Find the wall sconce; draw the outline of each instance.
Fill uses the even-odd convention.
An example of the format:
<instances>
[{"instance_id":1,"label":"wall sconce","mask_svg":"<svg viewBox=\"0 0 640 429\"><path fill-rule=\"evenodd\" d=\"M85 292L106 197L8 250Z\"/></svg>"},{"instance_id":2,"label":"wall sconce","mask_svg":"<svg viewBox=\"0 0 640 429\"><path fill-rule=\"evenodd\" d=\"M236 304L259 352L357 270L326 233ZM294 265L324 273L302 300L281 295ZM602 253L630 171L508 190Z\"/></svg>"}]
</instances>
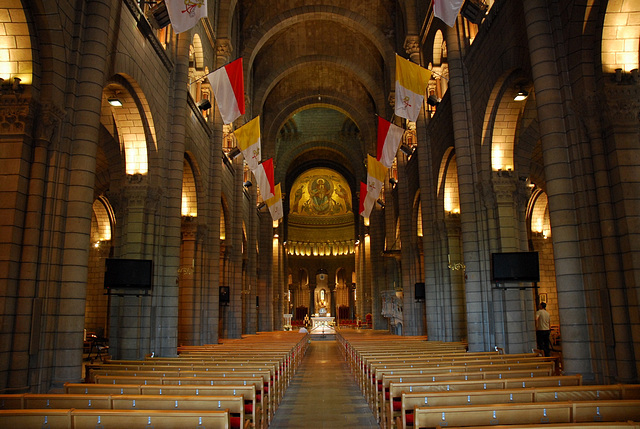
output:
<instances>
[{"instance_id":1,"label":"wall sconce","mask_svg":"<svg viewBox=\"0 0 640 429\"><path fill-rule=\"evenodd\" d=\"M116 97L112 97L107 100L110 105L114 107L122 107L123 105L122 101L118 98Z\"/></svg>"},{"instance_id":2,"label":"wall sconce","mask_svg":"<svg viewBox=\"0 0 640 429\"><path fill-rule=\"evenodd\" d=\"M257 205L257 210L260 211L265 205L266 207L266 202L264 201L263 201Z\"/></svg>"},{"instance_id":3,"label":"wall sconce","mask_svg":"<svg viewBox=\"0 0 640 429\"><path fill-rule=\"evenodd\" d=\"M17 77L15 77L12 86L12 90L15 92L19 92L23 89L20 83L21 81L21 79Z\"/></svg>"},{"instance_id":4,"label":"wall sconce","mask_svg":"<svg viewBox=\"0 0 640 429\"><path fill-rule=\"evenodd\" d=\"M482 0L466 0L463 5L461 11L462 16L471 22L475 24L480 24L486 14L488 9L488 5Z\"/></svg>"},{"instance_id":5,"label":"wall sconce","mask_svg":"<svg viewBox=\"0 0 640 429\"><path fill-rule=\"evenodd\" d=\"M389 181L392 186L392 188L395 188L397 186L398 182L395 178L391 177L389 180Z\"/></svg>"},{"instance_id":6,"label":"wall sconce","mask_svg":"<svg viewBox=\"0 0 640 429\"><path fill-rule=\"evenodd\" d=\"M197 107L203 112L211 108L211 104L209 100L207 99L203 99L197 103Z\"/></svg>"},{"instance_id":7,"label":"wall sconce","mask_svg":"<svg viewBox=\"0 0 640 429\"><path fill-rule=\"evenodd\" d=\"M237 147L233 147L227 155L228 156L230 160L232 160L241 154L241 152Z\"/></svg>"},{"instance_id":8,"label":"wall sconce","mask_svg":"<svg viewBox=\"0 0 640 429\"><path fill-rule=\"evenodd\" d=\"M170 24L170 20L168 12L166 5L164 1L158 3L158 4L147 12L147 17L154 28L158 29L158 30L163 28Z\"/></svg>"},{"instance_id":9,"label":"wall sconce","mask_svg":"<svg viewBox=\"0 0 640 429\"><path fill-rule=\"evenodd\" d=\"M400 149L406 156L410 157L413 153L413 148L412 148L408 145L403 143L400 147Z\"/></svg>"},{"instance_id":10,"label":"wall sconce","mask_svg":"<svg viewBox=\"0 0 640 429\"><path fill-rule=\"evenodd\" d=\"M435 107L440 104L441 101L442 100L434 95L430 95L427 99L427 104Z\"/></svg>"},{"instance_id":11,"label":"wall sconce","mask_svg":"<svg viewBox=\"0 0 640 429\"><path fill-rule=\"evenodd\" d=\"M384 209L385 207L385 203L381 200L379 199L376 201L379 206Z\"/></svg>"},{"instance_id":12,"label":"wall sconce","mask_svg":"<svg viewBox=\"0 0 640 429\"><path fill-rule=\"evenodd\" d=\"M514 98L514 101L522 101L526 100L529 94L527 91L522 88L521 87L519 91Z\"/></svg>"},{"instance_id":13,"label":"wall sconce","mask_svg":"<svg viewBox=\"0 0 640 429\"><path fill-rule=\"evenodd\" d=\"M252 186L252 182L251 181L247 181L243 183L243 186L246 188L250 188Z\"/></svg>"}]
</instances>

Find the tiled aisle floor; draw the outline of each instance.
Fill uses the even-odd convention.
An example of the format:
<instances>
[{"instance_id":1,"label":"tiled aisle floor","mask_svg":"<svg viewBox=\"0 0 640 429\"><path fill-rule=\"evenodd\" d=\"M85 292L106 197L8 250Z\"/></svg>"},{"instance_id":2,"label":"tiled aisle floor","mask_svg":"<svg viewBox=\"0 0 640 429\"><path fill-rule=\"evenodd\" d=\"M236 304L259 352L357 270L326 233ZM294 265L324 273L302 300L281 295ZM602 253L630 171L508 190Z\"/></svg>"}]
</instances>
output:
<instances>
[{"instance_id":1,"label":"tiled aisle floor","mask_svg":"<svg viewBox=\"0 0 640 429\"><path fill-rule=\"evenodd\" d=\"M288 429L307 428L314 429L329 428L333 429L350 428L378 428L377 423L340 352L336 341L312 341L304 359L286 391L284 398L277 410L270 429Z\"/></svg>"}]
</instances>

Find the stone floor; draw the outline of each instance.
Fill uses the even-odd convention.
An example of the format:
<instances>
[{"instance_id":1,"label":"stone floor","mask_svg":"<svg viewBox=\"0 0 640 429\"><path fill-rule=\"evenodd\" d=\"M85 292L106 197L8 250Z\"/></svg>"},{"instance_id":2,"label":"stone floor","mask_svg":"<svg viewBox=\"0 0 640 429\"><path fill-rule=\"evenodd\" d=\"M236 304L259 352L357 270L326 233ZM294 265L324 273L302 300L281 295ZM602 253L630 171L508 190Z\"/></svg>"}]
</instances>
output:
<instances>
[{"instance_id":1,"label":"stone floor","mask_svg":"<svg viewBox=\"0 0 640 429\"><path fill-rule=\"evenodd\" d=\"M312 341L304 359L286 391L283 399L274 416L270 429L291 428L311 428L315 429L328 428L334 429L349 428L377 428L378 424L354 380L340 352L336 341Z\"/></svg>"}]
</instances>

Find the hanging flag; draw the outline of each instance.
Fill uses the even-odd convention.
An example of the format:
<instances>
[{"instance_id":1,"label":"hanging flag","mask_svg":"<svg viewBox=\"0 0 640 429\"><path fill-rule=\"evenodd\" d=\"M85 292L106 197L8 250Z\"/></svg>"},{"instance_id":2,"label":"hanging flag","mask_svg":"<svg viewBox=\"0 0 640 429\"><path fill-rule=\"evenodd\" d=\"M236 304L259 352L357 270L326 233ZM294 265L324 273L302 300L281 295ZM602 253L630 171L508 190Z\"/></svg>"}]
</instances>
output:
<instances>
[{"instance_id":1,"label":"hanging flag","mask_svg":"<svg viewBox=\"0 0 640 429\"><path fill-rule=\"evenodd\" d=\"M175 33L180 33L189 30L197 24L200 18L207 17L207 0L167 0L165 1L171 24Z\"/></svg>"},{"instance_id":2,"label":"hanging flag","mask_svg":"<svg viewBox=\"0 0 640 429\"><path fill-rule=\"evenodd\" d=\"M361 181L360 186L360 191L359 212L364 218L369 217L370 212L370 208L367 212L365 209L365 202L367 194L367 184Z\"/></svg>"},{"instance_id":3,"label":"hanging flag","mask_svg":"<svg viewBox=\"0 0 640 429\"><path fill-rule=\"evenodd\" d=\"M422 107L427 86L431 75L430 71L408 60L401 57L396 54L396 74L395 97L395 114L414 122L416 121Z\"/></svg>"},{"instance_id":4,"label":"hanging flag","mask_svg":"<svg viewBox=\"0 0 640 429\"><path fill-rule=\"evenodd\" d=\"M450 27L453 27L458 14L461 7L465 0L433 0L433 8L435 17L439 18L446 24Z\"/></svg>"},{"instance_id":5,"label":"hanging flag","mask_svg":"<svg viewBox=\"0 0 640 429\"><path fill-rule=\"evenodd\" d=\"M282 201L281 186L279 182L274 188L274 196L265 201L272 216L272 220L274 221L278 220L283 217L283 206Z\"/></svg>"},{"instance_id":6,"label":"hanging flag","mask_svg":"<svg viewBox=\"0 0 640 429\"><path fill-rule=\"evenodd\" d=\"M364 214L361 210L361 214L365 217L368 217L381 192L387 173L387 167L368 154L367 168L368 172L367 177L367 187L364 202L362 202ZM362 192L361 194L361 201L362 199Z\"/></svg>"},{"instance_id":7,"label":"hanging flag","mask_svg":"<svg viewBox=\"0 0 640 429\"><path fill-rule=\"evenodd\" d=\"M404 129L393 124L378 116L378 127L377 150L377 160L381 162L385 167L390 168L392 165L402 138L404 133Z\"/></svg>"},{"instance_id":8,"label":"hanging flag","mask_svg":"<svg viewBox=\"0 0 640 429\"><path fill-rule=\"evenodd\" d=\"M252 171L256 169L261 159L260 123L260 117L258 116L238 129L234 133L237 140L237 147L242 153L247 164Z\"/></svg>"},{"instance_id":9,"label":"hanging flag","mask_svg":"<svg viewBox=\"0 0 640 429\"><path fill-rule=\"evenodd\" d=\"M257 185L261 193L262 197L265 201L274 196L274 175L273 158L269 158L269 159L259 164L257 168L252 171L256 179Z\"/></svg>"},{"instance_id":10,"label":"hanging flag","mask_svg":"<svg viewBox=\"0 0 640 429\"><path fill-rule=\"evenodd\" d=\"M242 57L222 67L207 75L213 91L223 122L226 124L233 122L236 118L245 113L244 92L243 65Z\"/></svg>"}]
</instances>

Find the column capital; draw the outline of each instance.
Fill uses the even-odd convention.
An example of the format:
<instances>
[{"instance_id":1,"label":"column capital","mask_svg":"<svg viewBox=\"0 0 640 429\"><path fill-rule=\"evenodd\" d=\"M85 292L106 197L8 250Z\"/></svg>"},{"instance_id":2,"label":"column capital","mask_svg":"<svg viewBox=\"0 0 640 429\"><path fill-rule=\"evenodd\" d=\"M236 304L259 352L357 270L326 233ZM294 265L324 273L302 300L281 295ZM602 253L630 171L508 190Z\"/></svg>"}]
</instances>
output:
<instances>
[{"instance_id":1,"label":"column capital","mask_svg":"<svg viewBox=\"0 0 640 429\"><path fill-rule=\"evenodd\" d=\"M405 37L403 47L405 51L410 57L411 61L419 64L419 57L420 49L419 36L414 35L410 35Z\"/></svg>"},{"instance_id":2,"label":"column capital","mask_svg":"<svg viewBox=\"0 0 640 429\"><path fill-rule=\"evenodd\" d=\"M233 47L230 39L223 38L221 39L217 39L216 44L216 55L220 64L226 64L230 59L233 51Z\"/></svg>"},{"instance_id":3,"label":"column capital","mask_svg":"<svg viewBox=\"0 0 640 429\"><path fill-rule=\"evenodd\" d=\"M628 126L637 127L640 122L640 85L634 84L619 84L609 83L605 85L605 102L604 106L605 115L611 125L615 127L620 126L626 127Z\"/></svg>"}]
</instances>

